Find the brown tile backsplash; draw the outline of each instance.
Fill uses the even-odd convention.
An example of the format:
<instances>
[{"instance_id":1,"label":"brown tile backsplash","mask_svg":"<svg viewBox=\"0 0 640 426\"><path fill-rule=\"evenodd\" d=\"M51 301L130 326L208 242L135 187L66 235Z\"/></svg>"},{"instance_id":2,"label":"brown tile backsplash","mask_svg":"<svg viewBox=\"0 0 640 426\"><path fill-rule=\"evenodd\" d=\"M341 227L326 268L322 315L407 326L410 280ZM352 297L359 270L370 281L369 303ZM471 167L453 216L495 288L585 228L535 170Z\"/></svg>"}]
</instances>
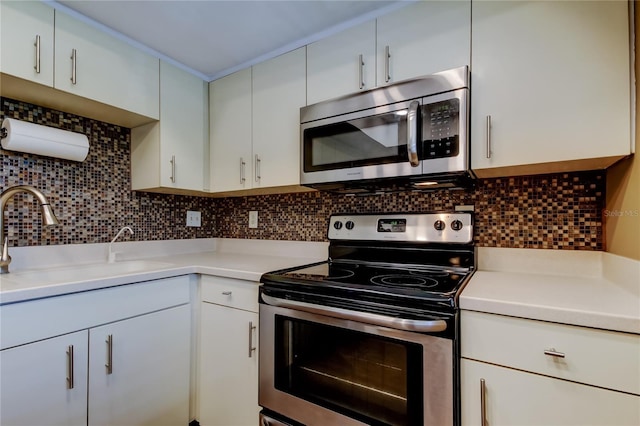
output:
<instances>
[{"instance_id":1,"label":"brown tile backsplash","mask_svg":"<svg viewBox=\"0 0 640 426\"><path fill-rule=\"evenodd\" d=\"M134 192L130 190L130 130L125 128L1 97L0 119L9 117L87 134L90 142L89 157L81 163L1 150L0 190L18 184L29 184L41 189L49 198L63 226L42 230L39 210L30 196L17 195L8 205L5 219L11 246L108 242L122 226L131 225L137 233L130 239L141 241L150 240L218 237L324 241L329 215L336 213L414 212L449 210L462 204L475 206L476 243L481 246L499 247L603 250L603 212L605 200L605 171L600 171L477 180L475 189L466 191L408 192L367 196L347 196L316 192L217 199L197 197ZM186 210L202 211L202 228L186 228L185 223ZM258 229L248 229L249 210L259 211Z\"/></svg>"}]
</instances>

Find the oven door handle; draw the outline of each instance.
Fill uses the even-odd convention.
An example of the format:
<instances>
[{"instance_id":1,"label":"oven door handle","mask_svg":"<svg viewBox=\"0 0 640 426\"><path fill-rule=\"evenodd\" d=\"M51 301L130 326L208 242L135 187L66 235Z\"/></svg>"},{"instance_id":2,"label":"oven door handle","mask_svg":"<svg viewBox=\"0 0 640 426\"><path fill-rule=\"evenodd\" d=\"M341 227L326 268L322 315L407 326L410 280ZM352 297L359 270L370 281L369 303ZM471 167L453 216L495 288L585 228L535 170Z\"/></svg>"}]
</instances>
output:
<instances>
[{"instance_id":1,"label":"oven door handle","mask_svg":"<svg viewBox=\"0 0 640 426\"><path fill-rule=\"evenodd\" d=\"M448 324L443 320L418 320L397 318L366 312L355 311L334 307L318 305L299 301L295 301L278 298L262 294L263 302L273 306L292 309L317 314L348 320L382 326L406 331L423 332L441 332L446 330Z\"/></svg>"}]
</instances>

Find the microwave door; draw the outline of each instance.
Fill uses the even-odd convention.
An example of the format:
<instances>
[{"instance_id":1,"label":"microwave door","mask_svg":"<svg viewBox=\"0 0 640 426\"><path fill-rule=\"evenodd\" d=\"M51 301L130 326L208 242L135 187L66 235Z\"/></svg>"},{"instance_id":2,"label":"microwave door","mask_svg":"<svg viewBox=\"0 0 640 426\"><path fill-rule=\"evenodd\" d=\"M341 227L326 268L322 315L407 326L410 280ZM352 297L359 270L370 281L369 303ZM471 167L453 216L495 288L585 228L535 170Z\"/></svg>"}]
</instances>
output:
<instances>
[{"instance_id":1,"label":"microwave door","mask_svg":"<svg viewBox=\"0 0 640 426\"><path fill-rule=\"evenodd\" d=\"M418 150L421 149L419 142L420 128L419 103L414 101L413 110L407 108L376 115L323 124L316 124L303 129L303 172L306 177L314 177L313 182L308 180L304 183L404 176L421 173Z\"/></svg>"}]
</instances>

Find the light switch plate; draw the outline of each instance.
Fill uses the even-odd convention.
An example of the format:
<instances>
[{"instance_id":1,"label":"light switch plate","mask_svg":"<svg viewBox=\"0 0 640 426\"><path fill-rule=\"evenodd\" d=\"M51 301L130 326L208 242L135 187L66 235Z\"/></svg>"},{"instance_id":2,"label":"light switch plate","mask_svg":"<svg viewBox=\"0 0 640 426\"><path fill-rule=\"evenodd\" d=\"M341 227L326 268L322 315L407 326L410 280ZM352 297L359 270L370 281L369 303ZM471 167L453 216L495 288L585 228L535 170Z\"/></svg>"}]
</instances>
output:
<instances>
[{"instance_id":1,"label":"light switch plate","mask_svg":"<svg viewBox=\"0 0 640 426\"><path fill-rule=\"evenodd\" d=\"M258 211L250 211L249 214L249 228L257 228L258 226Z\"/></svg>"},{"instance_id":2,"label":"light switch plate","mask_svg":"<svg viewBox=\"0 0 640 426\"><path fill-rule=\"evenodd\" d=\"M201 225L201 212L199 211L187 211L186 222L186 226L189 227L200 227Z\"/></svg>"}]
</instances>

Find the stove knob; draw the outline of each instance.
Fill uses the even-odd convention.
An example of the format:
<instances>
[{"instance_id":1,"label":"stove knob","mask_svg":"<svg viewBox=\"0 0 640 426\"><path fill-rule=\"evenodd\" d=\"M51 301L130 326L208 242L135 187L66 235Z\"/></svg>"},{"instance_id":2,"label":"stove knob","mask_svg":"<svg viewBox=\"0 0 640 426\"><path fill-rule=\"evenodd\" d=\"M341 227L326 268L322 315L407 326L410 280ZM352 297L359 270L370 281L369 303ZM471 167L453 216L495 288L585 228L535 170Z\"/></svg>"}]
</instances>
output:
<instances>
[{"instance_id":1,"label":"stove knob","mask_svg":"<svg viewBox=\"0 0 640 426\"><path fill-rule=\"evenodd\" d=\"M351 230L353 229L355 225L353 221L347 221L345 225L345 226L347 230Z\"/></svg>"},{"instance_id":2,"label":"stove knob","mask_svg":"<svg viewBox=\"0 0 640 426\"><path fill-rule=\"evenodd\" d=\"M436 220L434 224L434 228L439 231L441 231L445 229L445 222L441 220Z\"/></svg>"},{"instance_id":3,"label":"stove knob","mask_svg":"<svg viewBox=\"0 0 640 426\"><path fill-rule=\"evenodd\" d=\"M340 230L341 229L343 225L341 221L338 221L334 222L334 227L336 230Z\"/></svg>"},{"instance_id":4,"label":"stove knob","mask_svg":"<svg viewBox=\"0 0 640 426\"><path fill-rule=\"evenodd\" d=\"M451 227L454 231L458 231L462 229L463 227L463 223L459 220L455 220L451 223Z\"/></svg>"}]
</instances>

